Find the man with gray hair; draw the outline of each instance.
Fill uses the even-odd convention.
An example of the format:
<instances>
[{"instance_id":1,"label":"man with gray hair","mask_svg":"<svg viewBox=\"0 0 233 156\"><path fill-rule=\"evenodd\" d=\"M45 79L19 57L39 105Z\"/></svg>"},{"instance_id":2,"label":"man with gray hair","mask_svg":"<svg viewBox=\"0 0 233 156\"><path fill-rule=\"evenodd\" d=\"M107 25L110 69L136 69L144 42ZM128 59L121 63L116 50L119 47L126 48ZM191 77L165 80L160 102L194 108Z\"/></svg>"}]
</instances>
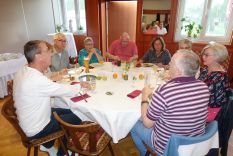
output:
<instances>
[{"instance_id":1,"label":"man with gray hair","mask_svg":"<svg viewBox=\"0 0 233 156\"><path fill-rule=\"evenodd\" d=\"M106 57L111 58L109 59L120 61L118 60L130 62L136 60L138 57L138 52L136 44L132 41L130 41L130 37L128 33L126 32L124 32L120 37L120 39L113 42L109 48L107 54L106 52Z\"/></svg>"},{"instance_id":2,"label":"man with gray hair","mask_svg":"<svg viewBox=\"0 0 233 156\"><path fill-rule=\"evenodd\" d=\"M163 155L164 150L167 143L171 134L177 134L187 136L199 136L204 134L207 115L207 107L209 99L209 93L208 88L205 83L201 81L196 79L195 76L199 68L199 57L195 53L190 50L178 50L173 56L171 60L169 69L171 80L166 83L153 92L153 90L147 86L143 89L142 93L141 110L141 119L135 125L131 131L131 135L135 144L139 150L141 155L145 155L146 149L143 144L142 141L149 146L159 155ZM149 97L152 97L150 101L149 103Z\"/></svg>"},{"instance_id":3,"label":"man with gray hair","mask_svg":"<svg viewBox=\"0 0 233 156\"><path fill-rule=\"evenodd\" d=\"M79 85L75 85L59 84L52 81L42 74L45 72L51 63L51 47L47 42L39 40L34 40L26 43L24 47L24 53L26 58L29 64L20 69L16 74L14 80L13 93L13 97L15 102L14 105L16 109L17 116L20 126L26 135L30 140L40 138L52 133L61 129L58 123L50 112L55 111L60 115L63 120L72 124L78 124L82 121L68 109L51 108L50 97L73 97L77 95L81 87L90 88L90 84L82 83ZM54 141L53 141L43 144L42 149L54 154L54 148L53 148ZM63 152L61 148L59 148L57 155L63 155Z\"/></svg>"}]
</instances>

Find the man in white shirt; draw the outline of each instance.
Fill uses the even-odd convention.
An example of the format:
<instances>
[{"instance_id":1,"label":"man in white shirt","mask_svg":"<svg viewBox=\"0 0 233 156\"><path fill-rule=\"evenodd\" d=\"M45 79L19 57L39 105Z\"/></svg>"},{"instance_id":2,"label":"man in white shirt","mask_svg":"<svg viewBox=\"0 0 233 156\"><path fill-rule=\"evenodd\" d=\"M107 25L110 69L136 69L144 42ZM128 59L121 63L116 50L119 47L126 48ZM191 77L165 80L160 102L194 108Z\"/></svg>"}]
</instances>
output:
<instances>
[{"instance_id":1,"label":"man in white shirt","mask_svg":"<svg viewBox=\"0 0 233 156\"><path fill-rule=\"evenodd\" d=\"M20 126L26 134L28 138L33 139L40 138L47 135L60 129L60 127L52 115L51 111L50 98L52 97L67 96L71 97L76 95L80 90L80 86L87 88L91 87L87 83L82 83L79 85L69 85L59 84L52 81L42 74L48 68L51 63L51 48L47 42L38 40L30 41L29 42L25 44L24 49L24 53L26 58L28 62L28 66L25 66L19 70L15 76L14 80L13 93L15 104L16 111ZM72 124L78 124L82 121L68 109L54 109L60 116L64 120ZM52 148L54 141L42 145L47 148ZM57 155L63 155L63 152L61 148L59 148Z\"/></svg>"},{"instance_id":2,"label":"man in white shirt","mask_svg":"<svg viewBox=\"0 0 233 156\"><path fill-rule=\"evenodd\" d=\"M163 35L167 34L167 30L166 29L163 25L163 22L160 22L159 27L157 27L157 34L159 35Z\"/></svg>"}]
</instances>

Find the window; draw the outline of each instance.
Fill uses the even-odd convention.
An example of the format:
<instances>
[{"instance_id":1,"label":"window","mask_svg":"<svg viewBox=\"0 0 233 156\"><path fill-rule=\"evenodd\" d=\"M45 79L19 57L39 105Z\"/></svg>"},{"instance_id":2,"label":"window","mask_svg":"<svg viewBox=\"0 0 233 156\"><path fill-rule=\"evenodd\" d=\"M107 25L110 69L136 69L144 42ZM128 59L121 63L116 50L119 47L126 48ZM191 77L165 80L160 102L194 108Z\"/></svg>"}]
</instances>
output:
<instances>
[{"instance_id":1,"label":"window","mask_svg":"<svg viewBox=\"0 0 233 156\"><path fill-rule=\"evenodd\" d=\"M189 19L202 26L203 27L202 31L200 35L197 39L194 40L194 42L205 42L214 41L223 43L228 44L230 43L232 33L233 25L233 10L232 12L233 4L233 0L196 0L194 4L194 0L180 0L179 2L178 11L178 15L176 29L175 40L177 41L187 36L186 35L184 29L181 30L182 23L181 20L184 17Z\"/></svg>"},{"instance_id":2,"label":"window","mask_svg":"<svg viewBox=\"0 0 233 156\"><path fill-rule=\"evenodd\" d=\"M62 17L62 22L63 28L64 26L66 30L72 32L78 32L79 34L82 33L86 33L86 22L85 5L85 0L60 0L61 13Z\"/></svg>"}]
</instances>

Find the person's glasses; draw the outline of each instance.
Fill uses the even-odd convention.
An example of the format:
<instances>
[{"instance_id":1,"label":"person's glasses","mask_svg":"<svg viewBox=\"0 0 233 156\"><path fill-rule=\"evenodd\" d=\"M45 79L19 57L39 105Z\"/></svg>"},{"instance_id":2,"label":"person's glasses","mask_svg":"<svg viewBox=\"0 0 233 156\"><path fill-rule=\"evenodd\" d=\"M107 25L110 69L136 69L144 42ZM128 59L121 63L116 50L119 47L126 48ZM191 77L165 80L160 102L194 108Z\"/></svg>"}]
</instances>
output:
<instances>
[{"instance_id":1,"label":"person's glasses","mask_svg":"<svg viewBox=\"0 0 233 156\"><path fill-rule=\"evenodd\" d=\"M67 43L67 41L65 40L57 40L63 43Z\"/></svg>"},{"instance_id":2,"label":"person's glasses","mask_svg":"<svg viewBox=\"0 0 233 156\"><path fill-rule=\"evenodd\" d=\"M206 57L213 56L213 54L203 53L202 56Z\"/></svg>"}]
</instances>

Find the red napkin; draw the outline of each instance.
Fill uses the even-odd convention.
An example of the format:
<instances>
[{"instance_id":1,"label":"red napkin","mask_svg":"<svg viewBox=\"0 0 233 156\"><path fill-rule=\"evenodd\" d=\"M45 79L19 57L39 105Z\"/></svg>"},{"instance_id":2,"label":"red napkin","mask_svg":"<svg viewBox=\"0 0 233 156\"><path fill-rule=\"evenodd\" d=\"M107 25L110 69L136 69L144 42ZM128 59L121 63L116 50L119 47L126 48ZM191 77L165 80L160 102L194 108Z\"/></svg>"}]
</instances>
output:
<instances>
[{"instance_id":1,"label":"red napkin","mask_svg":"<svg viewBox=\"0 0 233 156\"><path fill-rule=\"evenodd\" d=\"M81 82L71 82L70 85L80 84L79 83Z\"/></svg>"},{"instance_id":2,"label":"red napkin","mask_svg":"<svg viewBox=\"0 0 233 156\"><path fill-rule=\"evenodd\" d=\"M134 98L141 94L141 90L135 90L130 93L126 95L129 96L127 97Z\"/></svg>"},{"instance_id":3,"label":"red napkin","mask_svg":"<svg viewBox=\"0 0 233 156\"><path fill-rule=\"evenodd\" d=\"M86 94L81 95L83 96L79 95L81 96L77 96L70 99L74 102L78 102L82 100L86 99L90 97L90 95Z\"/></svg>"}]
</instances>

